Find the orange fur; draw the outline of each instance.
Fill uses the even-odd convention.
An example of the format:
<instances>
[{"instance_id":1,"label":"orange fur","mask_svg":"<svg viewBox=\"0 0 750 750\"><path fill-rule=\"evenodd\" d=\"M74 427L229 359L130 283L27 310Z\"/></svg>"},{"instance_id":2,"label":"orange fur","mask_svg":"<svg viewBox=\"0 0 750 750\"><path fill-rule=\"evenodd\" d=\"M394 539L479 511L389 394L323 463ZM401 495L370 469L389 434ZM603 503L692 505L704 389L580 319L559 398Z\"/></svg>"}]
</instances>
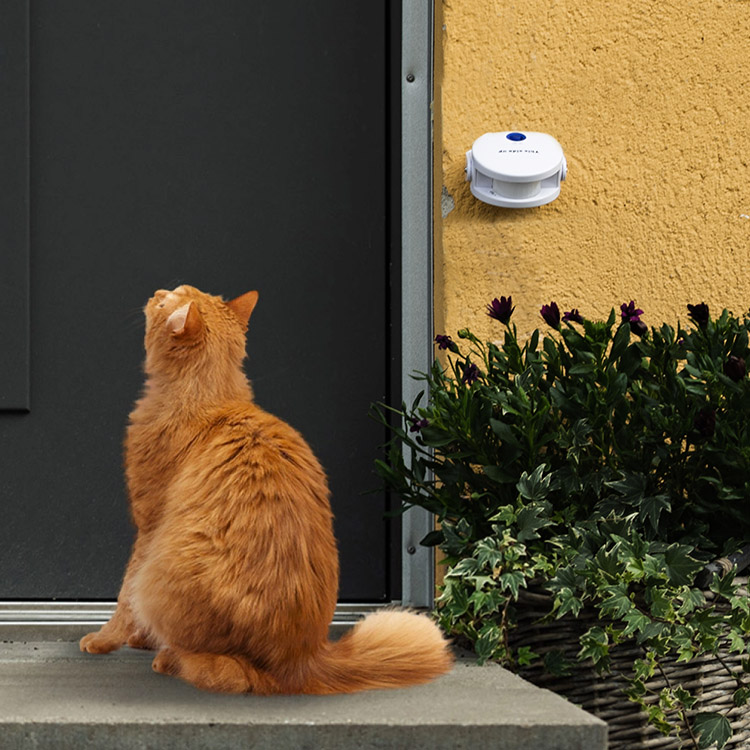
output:
<instances>
[{"instance_id":1,"label":"orange fur","mask_svg":"<svg viewBox=\"0 0 750 750\"><path fill-rule=\"evenodd\" d=\"M101 630L81 639L81 650L104 654L126 643L137 648L160 648L152 666L158 672L176 675L203 689L228 692L328 694L423 683L449 670L453 661L446 640L428 617L402 611L386 611L369 616L337 642L328 641L328 627L337 602L338 562L326 476L305 440L293 428L257 407L241 365L245 355L244 331L259 295L252 291L229 302L184 285L171 292L159 289L146 306L146 385L131 415L125 443L125 466L132 513L138 532L113 617Z\"/></svg>"}]
</instances>

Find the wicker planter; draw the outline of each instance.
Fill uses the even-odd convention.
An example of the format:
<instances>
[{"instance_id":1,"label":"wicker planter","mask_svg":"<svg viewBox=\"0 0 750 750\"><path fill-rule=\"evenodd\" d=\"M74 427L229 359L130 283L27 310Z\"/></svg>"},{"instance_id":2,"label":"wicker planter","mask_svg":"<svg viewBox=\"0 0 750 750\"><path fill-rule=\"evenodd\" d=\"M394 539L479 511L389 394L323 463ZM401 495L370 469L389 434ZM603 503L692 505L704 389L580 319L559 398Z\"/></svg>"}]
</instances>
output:
<instances>
[{"instance_id":1,"label":"wicker planter","mask_svg":"<svg viewBox=\"0 0 750 750\"><path fill-rule=\"evenodd\" d=\"M569 675L560 677L548 674L540 660L520 670L522 676L534 684L552 690L607 722L609 729L609 750L638 750L642 748L665 750L695 747L686 728L682 725L676 712L668 718L681 726L681 737L665 736L648 723L639 706L628 699L622 692L627 683L622 674L630 674L634 660L643 657L643 652L639 647L623 646L610 649L612 673L599 676L591 664L578 662L576 656L580 648L579 637L597 622L595 614L583 610L577 618L568 616L545 623L538 622L551 610L551 599L547 594L523 590L518 609L517 626L509 633L512 647L527 646L542 656L551 651L560 651L572 665ZM734 733L724 748L750 748L750 713L747 706L734 707L733 695L738 685L716 657L698 657L687 663L663 662L664 676L656 675L646 686L654 692L653 703L657 701L659 693L664 687L681 685L698 696L698 701L689 716L699 712L720 712L728 716ZM733 670L741 669L741 655L720 651L720 659Z\"/></svg>"}]
</instances>

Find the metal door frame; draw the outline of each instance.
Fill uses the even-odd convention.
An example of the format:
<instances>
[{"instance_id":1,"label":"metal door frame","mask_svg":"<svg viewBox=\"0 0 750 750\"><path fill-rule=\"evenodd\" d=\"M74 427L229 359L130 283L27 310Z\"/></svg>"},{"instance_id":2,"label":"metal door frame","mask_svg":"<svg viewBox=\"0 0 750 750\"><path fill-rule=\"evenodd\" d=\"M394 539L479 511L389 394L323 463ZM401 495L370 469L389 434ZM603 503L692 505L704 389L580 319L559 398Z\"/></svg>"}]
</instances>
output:
<instances>
[{"instance_id":1,"label":"metal door frame","mask_svg":"<svg viewBox=\"0 0 750 750\"><path fill-rule=\"evenodd\" d=\"M429 372L433 358L433 195L433 49L434 41L433 0L402 0L401 88L402 153L401 176L401 253L402 336L401 389L403 402L411 404L424 385L415 381L410 375L415 372ZM402 603L414 607L432 607L434 591L434 548L420 546L419 542L433 527L432 515L420 508L411 508L402 518Z\"/></svg>"}]
</instances>

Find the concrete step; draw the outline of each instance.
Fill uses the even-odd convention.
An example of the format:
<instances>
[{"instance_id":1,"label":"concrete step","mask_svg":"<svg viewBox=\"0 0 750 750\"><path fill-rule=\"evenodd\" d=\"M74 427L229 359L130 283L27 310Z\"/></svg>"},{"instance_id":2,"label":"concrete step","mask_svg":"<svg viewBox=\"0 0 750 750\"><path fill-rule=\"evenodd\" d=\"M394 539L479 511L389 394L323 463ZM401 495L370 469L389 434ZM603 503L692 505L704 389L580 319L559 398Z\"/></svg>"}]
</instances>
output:
<instances>
[{"instance_id":1,"label":"concrete step","mask_svg":"<svg viewBox=\"0 0 750 750\"><path fill-rule=\"evenodd\" d=\"M497 750L605 750L607 725L554 694L531 685L496 665L478 667L467 657L460 658L452 672L430 684L406 689L375 691L339 696L287 696L219 695L202 692L178 680L151 672L151 653L126 648L106 656L82 655L74 642L0 642L0 746L1 750L110 748L176 750L218 750L356 749Z\"/></svg>"}]
</instances>

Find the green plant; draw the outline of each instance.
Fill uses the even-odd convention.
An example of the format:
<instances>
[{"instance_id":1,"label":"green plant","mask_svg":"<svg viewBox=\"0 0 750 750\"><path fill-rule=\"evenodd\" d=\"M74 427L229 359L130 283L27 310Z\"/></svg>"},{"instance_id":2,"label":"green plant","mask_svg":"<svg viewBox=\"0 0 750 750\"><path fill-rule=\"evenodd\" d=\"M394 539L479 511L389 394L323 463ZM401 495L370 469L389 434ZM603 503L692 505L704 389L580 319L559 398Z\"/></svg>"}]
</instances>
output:
<instances>
[{"instance_id":1,"label":"green plant","mask_svg":"<svg viewBox=\"0 0 750 750\"><path fill-rule=\"evenodd\" d=\"M417 505L434 513L439 525L422 543L441 547L447 569L436 611L444 630L473 647L480 661L495 660L515 668L539 658L528 648L513 650L509 640L522 590L532 585L549 593L553 604L549 617L577 616L586 608L594 608L599 621L581 636L579 656L606 672L611 649L626 643L639 643L645 656L634 663L627 695L646 710L650 721L665 733L684 729L696 747L723 746L732 732L727 717L718 713L702 713L687 721L696 699L687 686L671 685L654 702L646 700L649 680L670 658L683 661L724 648L747 655L750 620L748 601L733 572L710 581L711 602L694 580L707 562L750 541L750 384L745 376L750 321L725 311L713 321L705 304L690 305L690 329L665 325L648 330L633 301L601 322L586 320L575 309L561 315L555 302L541 308L551 335L534 334L521 342L511 318L514 309L510 297L490 303L487 313L504 327L502 341L483 343L467 329L457 332L462 346L443 334L435 340L447 356L422 375L427 391L399 410L378 404L373 413L393 432L384 457L375 467L389 489L401 496L404 510ZM750 658L742 671L729 669L736 681L735 704L744 706L750 696ZM563 668L553 651L544 658L550 671Z\"/></svg>"}]
</instances>

